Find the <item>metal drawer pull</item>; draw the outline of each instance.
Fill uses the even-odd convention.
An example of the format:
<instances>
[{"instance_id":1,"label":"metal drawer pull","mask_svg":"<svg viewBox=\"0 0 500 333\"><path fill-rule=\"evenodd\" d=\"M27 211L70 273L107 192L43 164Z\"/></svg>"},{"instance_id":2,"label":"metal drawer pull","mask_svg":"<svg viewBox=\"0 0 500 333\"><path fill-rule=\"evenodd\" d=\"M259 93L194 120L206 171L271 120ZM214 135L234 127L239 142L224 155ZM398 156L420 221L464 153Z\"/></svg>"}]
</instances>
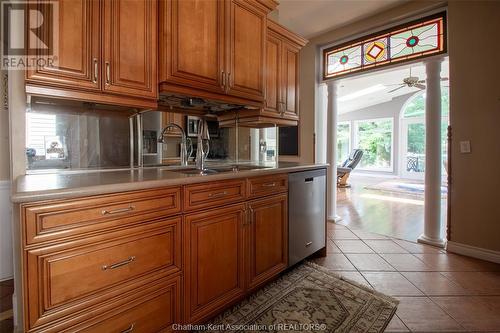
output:
<instances>
[{"instance_id":1,"label":"metal drawer pull","mask_svg":"<svg viewBox=\"0 0 500 333\"><path fill-rule=\"evenodd\" d=\"M110 265L109 266L107 265L102 266L102 270L109 270L119 268L119 267L127 265L133 262L136 258L135 256L132 256L127 259L121 262Z\"/></svg>"},{"instance_id":2,"label":"metal drawer pull","mask_svg":"<svg viewBox=\"0 0 500 333\"><path fill-rule=\"evenodd\" d=\"M265 187L275 187L276 185L276 183L274 182L272 183L266 183L261 186Z\"/></svg>"},{"instance_id":3,"label":"metal drawer pull","mask_svg":"<svg viewBox=\"0 0 500 333\"><path fill-rule=\"evenodd\" d=\"M135 206L130 206L126 208L124 208L113 210L104 210L102 211L102 215L106 215L122 213L132 211L135 209Z\"/></svg>"},{"instance_id":4,"label":"metal drawer pull","mask_svg":"<svg viewBox=\"0 0 500 333\"><path fill-rule=\"evenodd\" d=\"M134 323L129 326L130 327L125 330L121 331L121 333L129 333L133 331L135 327L135 323Z\"/></svg>"},{"instance_id":5,"label":"metal drawer pull","mask_svg":"<svg viewBox=\"0 0 500 333\"><path fill-rule=\"evenodd\" d=\"M211 192L208 196L211 198L221 197L224 196L228 194L226 191L222 191L224 192L212 193Z\"/></svg>"},{"instance_id":6,"label":"metal drawer pull","mask_svg":"<svg viewBox=\"0 0 500 333\"><path fill-rule=\"evenodd\" d=\"M311 245L312 245L313 242L308 242L304 245L307 247Z\"/></svg>"},{"instance_id":7,"label":"metal drawer pull","mask_svg":"<svg viewBox=\"0 0 500 333\"><path fill-rule=\"evenodd\" d=\"M106 85L110 85L111 82L110 75L111 77L110 72L110 64L109 62L105 62L106 70Z\"/></svg>"}]
</instances>

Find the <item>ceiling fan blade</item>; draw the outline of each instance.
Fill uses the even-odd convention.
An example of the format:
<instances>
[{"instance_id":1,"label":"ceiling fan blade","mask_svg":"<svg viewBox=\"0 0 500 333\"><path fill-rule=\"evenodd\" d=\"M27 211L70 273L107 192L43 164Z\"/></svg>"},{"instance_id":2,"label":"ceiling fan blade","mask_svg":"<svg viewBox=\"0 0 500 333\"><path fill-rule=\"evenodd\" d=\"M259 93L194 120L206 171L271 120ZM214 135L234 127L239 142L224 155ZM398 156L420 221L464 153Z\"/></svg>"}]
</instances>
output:
<instances>
[{"instance_id":1,"label":"ceiling fan blade","mask_svg":"<svg viewBox=\"0 0 500 333\"><path fill-rule=\"evenodd\" d=\"M401 85L400 87L393 89L387 92L390 93L394 92L405 87L405 85Z\"/></svg>"},{"instance_id":2,"label":"ceiling fan blade","mask_svg":"<svg viewBox=\"0 0 500 333\"><path fill-rule=\"evenodd\" d=\"M407 85L404 83L398 83L396 84L392 84L384 85L387 87L394 86Z\"/></svg>"},{"instance_id":3,"label":"ceiling fan blade","mask_svg":"<svg viewBox=\"0 0 500 333\"><path fill-rule=\"evenodd\" d=\"M422 84L415 84L415 88L416 87L420 89L425 90L426 88L426 86Z\"/></svg>"},{"instance_id":4,"label":"ceiling fan blade","mask_svg":"<svg viewBox=\"0 0 500 333\"><path fill-rule=\"evenodd\" d=\"M427 81L425 80L421 80L417 81L417 83L424 83Z\"/></svg>"}]
</instances>

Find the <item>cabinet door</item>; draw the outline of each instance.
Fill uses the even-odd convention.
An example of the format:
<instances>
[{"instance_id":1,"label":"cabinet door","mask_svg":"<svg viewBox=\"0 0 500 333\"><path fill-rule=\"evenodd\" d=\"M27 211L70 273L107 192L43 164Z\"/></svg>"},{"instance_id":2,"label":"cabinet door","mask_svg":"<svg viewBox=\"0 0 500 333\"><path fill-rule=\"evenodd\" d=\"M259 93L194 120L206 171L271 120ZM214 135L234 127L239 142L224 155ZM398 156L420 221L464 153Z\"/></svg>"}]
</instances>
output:
<instances>
[{"instance_id":1,"label":"cabinet door","mask_svg":"<svg viewBox=\"0 0 500 333\"><path fill-rule=\"evenodd\" d=\"M52 67L37 67L26 72L26 83L35 83L66 88L75 88L93 91L100 91L100 63L100 0L60 0L56 2L59 13L55 27L58 33L56 53L57 60ZM31 3L30 7L43 13L49 13L53 7L46 1L39 1L39 3ZM41 34L48 36L54 36L52 21L44 22ZM32 22L31 20L51 19L51 15L38 16L28 16L28 26L40 26L41 22ZM44 55L40 53L40 48L36 48L34 56L43 57Z\"/></svg>"},{"instance_id":2,"label":"cabinet door","mask_svg":"<svg viewBox=\"0 0 500 333\"><path fill-rule=\"evenodd\" d=\"M254 288L268 280L287 267L288 253L288 229L287 206L287 195L283 194L250 202L248 206L250 213L250 218L247 235L249 253L248 264L248 282L249 288Z\"/></svg>"},{"instance_id":3,"label":"cabinet door","mask_svg":"<svg viewBox=\"0 0 500 333\"><path fill-rule=\"evenodd\" d=\"M255 7L250 3L242 0L228 0L227 4L228 10L227 16L229 20L229 27L228 32L229 36L228 71L228 83L229 87L228 92L231 95L259 101L264 101L264 77L266 30L266 14Z\"/></svg>"},{"instance_id":4,"label":"cabinet door","mask_svg":"<svg viewBox=\"0 0 500 333\"><path fill-rule=\"evenodd\" d=\"M280 39L272 33L268 32L266 47L266 61L265 84L265 112L270 114L270 116L280 116L281 106L282 85L281 81L282 81L281 69L282 61L281 52L282 48Z\"/></svg>"},{"instance_id":5,"label":"cabinet door","mask_svg":"<svg viewBox=\"0 0 500 333\"><path fill-rule=\"evenodd\" d=\"M163 112L162 115L162 127L164 128L169 124L173 123L179 126L185 131L184 121L185 117L186 116L180 113L168 112ZM181 131L179 129L175 128L170 128L170 130L164 134L166 135L164 136L171 137L181 137L182 135Z\"/></svg>"},{"instance_id":6,"label":"cabinet door","mask_svg":"<svg viewBox=\"0 0 500 333\"><path fill-rule=\"evenodd\" d=\"M224 37L224 1L198 0L169 0L160 2L160 71L161 81L221 93L225 92L222 81L224 64L224 50L225 46Z\"/></svg>"},{"instance_id":7,"label":"cabinet door","mask_svg":"<svg viewBox=\"0 0 500 333\"><path fill-rule=\"evenodd\" d=\"M299 120L299 102L298 98L299 76L299 48L296 47L286 42L283 42L282 53L282 64L283 68L282 72L283 78L282 77L283 87L282 92L283 96L282 100L284 111L284 117L288 119L295 120Z\"/></svg>"},{"instance_id":8,"label":"cabinet door","mask_svg":"<svg viewBox=\"0 0 500 333\"><path fill-rule=\"evenodd\" d=\"M156 0L106 0L104 4L104 55L103 72L105 77L104 90L109 92L146 98L157 99L157 93L157 4Z\"/></svg>"},{"instance_id":9,"label":"cabinet door","mask_svg":"<svg viewBox=\"0 0 500 333\"><path fill-rule=\"evenodd\" d=\"M224 208L218 208L208 211L186 215L185 220L184 244L185 266L185 298L184 302L186 322L198 322L206 318L220 307L243 295L244 291L244 281L243 228L245 208L244 204L238 204Z\"/></svg>"}]
</instances>

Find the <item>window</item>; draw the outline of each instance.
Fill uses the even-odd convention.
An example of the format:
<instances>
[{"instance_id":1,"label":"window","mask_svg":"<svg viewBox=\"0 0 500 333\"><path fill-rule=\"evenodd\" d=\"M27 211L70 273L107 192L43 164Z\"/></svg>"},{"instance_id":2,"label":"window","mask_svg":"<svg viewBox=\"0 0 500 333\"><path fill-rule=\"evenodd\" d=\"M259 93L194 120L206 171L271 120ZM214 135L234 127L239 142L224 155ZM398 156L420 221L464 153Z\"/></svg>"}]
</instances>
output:
<instances>
[{"instance_id":1,"label":"window","mask_svg":"<svg viewBox=\"0 0 500 333\"><path fill-rule=\"evenodd\" d=\"M337 160L339 164L343 163L349 155L351 151L351 127L349 122L340 122L337 126Z\"/></svg>"},{"instance_id":2,"label":"window","mask_svg":"<svg viewBox=\"0 0 500 333\"><path fill-rule=\"evenodd\" d=\"M415 59L446 52L446 30L445 13L441 13L388 30L347 43L329 48L323 51L323 79L327 79L378 66Z\"/></svg>"},{"instance_id":3,"label":"window","mask_svg":"<svg viewBox=\"0 0 500 333\"><path fill-rule=\"evenodd\" d=\"M393 169L392 161L393 149L393 118L382 118L380 119L355 121L355 144L354 148L362 149L364 153L359 165L360 169L374 170L377 171L392 171Z\"/></svg>"}]
</instances>

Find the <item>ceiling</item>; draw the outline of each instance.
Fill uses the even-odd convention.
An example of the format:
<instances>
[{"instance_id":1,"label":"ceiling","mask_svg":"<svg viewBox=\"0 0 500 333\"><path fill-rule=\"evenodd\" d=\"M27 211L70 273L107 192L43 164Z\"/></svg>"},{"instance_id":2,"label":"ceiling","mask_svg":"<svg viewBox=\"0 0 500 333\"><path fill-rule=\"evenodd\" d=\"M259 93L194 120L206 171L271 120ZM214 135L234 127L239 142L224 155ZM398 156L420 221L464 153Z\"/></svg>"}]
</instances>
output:
<instances>
[{"instance_id":1,"label":"ceiling","mask_svg":"<svg viewBox=\"0 0 500 333\"><path fill-rule=\"evenodd\" d=\"M367 73L340 81L340 85L338 95L340 99L350 94L379 85L384 85L383 89L377 90L359 97L346 101L339 100L338 104L340 114L356 110L378 104L390 101L396 97L419 91L419 89L414 87L405 87L391 93L389 91L398 87L395 84L401 83L404 78L409 76L411 67L411 74L418 77L422 80L426 78L425 71L425 65L422 63L416 63L409 65L402 65L395 68L371 73ZM448 60L442 61L442 67L441 78L449 78L449 68Z\"/></svg>"},{"instance_id":2,"label":"ceiling","mask_svg":"<svg viewBox=\"0 0 500 333\"><path fill-rule=\"evenodd\" d=\"M323 33L374 14L385 10L395 6L406 0L280 0L279 9L279 22L291 30L307 38L311 38Z\"/></svg>"}]
</instances>

